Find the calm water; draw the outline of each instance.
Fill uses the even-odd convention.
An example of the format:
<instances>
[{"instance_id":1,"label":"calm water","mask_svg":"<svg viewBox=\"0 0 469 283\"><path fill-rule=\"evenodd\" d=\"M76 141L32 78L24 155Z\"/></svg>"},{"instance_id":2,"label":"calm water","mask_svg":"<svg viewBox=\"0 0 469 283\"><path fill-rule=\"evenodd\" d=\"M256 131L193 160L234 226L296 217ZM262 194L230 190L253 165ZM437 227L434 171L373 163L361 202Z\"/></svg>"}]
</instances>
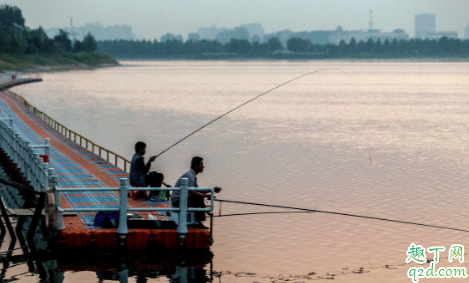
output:
<instances>
[{"instance_id":1,"label":"calm water","mask_svg":"<svg viewBox=\"0 0 469 283\"><path fill-rule=\"evenodd\" d=\"M147 143L148 156L157 154L210 120L263 92L295 77L319 69L328 69L301 79L274 91L234 112L191 137L157 159L152 169L165 173L167 182L172 183L189 167L190 158L195 155L204 156L206 168L199 178L200 186L220 186L224 189L218 198L315 209L457 228L469 231L468 211L469 197L469 63L367 62L314 61L306 62L178 62L123 62L121 67L44 74L44 82L17 87L12 90L63 124L101 145L130 158L136 141L142 140ZM321 213L273 213L215 218L213 269L221 282L299 282L331 277L346 282L411 282L405 275L410 265L405 264L407 247L412 243L427 246L469 245L467 232ZM280 209L223 203L221 214L287 211ZM95 272L66 272L64 282L98 281ZM6 279L25 271L25 265L7 271ZM34 283L40 280L37 275L20 277ZM147 282L168 282L167 278L157 276ZM130 282L140 282L136 274Z\"/></svg>"}]
</instances>

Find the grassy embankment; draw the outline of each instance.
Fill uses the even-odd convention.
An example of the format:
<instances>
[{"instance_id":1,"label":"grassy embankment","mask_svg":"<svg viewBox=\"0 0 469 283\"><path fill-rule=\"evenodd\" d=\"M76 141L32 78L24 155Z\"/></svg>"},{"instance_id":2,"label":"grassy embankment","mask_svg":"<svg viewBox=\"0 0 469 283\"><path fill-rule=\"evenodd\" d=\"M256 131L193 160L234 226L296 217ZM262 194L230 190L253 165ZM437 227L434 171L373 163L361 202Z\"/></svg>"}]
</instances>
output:
<instances>
[{"instance_id":1,"label":"grassy embankment","mask_svg":"<svg viewBox=\"0 0 469 283\"><path fill-rule=\"evenodd\" d=\"M0 72L7 71L37 70L42 71L65 70L70 69L91 68L107 66L118 65L118 62L113 58L107 55L90 53L76 53L54 54L49 55L41 54L34 55L30 54L10 54L0 53Z\"/></svg>"}]
</instances>

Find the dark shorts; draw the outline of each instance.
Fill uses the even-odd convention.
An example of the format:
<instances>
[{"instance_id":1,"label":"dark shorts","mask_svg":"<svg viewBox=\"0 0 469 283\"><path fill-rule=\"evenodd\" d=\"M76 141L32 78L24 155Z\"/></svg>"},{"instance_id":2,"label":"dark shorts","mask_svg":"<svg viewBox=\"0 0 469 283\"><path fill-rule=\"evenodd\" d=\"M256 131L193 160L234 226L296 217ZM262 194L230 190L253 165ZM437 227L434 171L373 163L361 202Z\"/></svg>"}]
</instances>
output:
<instances>
[{"instance_id":1,"label":"dark shorts","mask_svg":"<svg viewBox=\"0 0 469 283\"><path fill-rule=\"evenodd\" d=\"M198 197L190 196L192 197L188 197L188 207L197 208L206 208L205 201L203 197ZM206 219L205 212L195 212L195 221L199 222L207 220ZM171 204L175 207L179 207L179 200L178 200L174 202Z\"/></svg>"}]
</instances>

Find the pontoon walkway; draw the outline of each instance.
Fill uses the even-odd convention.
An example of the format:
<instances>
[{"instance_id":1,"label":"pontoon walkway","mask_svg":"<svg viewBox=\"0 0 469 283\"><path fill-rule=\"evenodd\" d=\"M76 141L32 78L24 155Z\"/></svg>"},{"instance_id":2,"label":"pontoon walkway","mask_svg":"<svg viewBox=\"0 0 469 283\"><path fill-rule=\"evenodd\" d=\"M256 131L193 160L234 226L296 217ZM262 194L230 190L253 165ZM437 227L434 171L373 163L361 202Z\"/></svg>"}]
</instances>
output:
<instances>
[{"instance_id":1,"label":"pontoon walkway","mask_svg":"<svg viewBox=\"0 0 469 283\"><path fill-rule=\"evenodd\" d=\"M55 129L31 112L24 103L15 98L5 90L1 90L0 95L0 118L6 119L12 114L14 131L25 140L29 141L33 144L44 144L44 139L50 138L49 168L54 168L54 173L58 178L59 188L84 188L119 187L119 178L128 178L128 173L117 167L90 150L76 143ZM59 242L66 250L73 249L114 250L119 248L117 229L106 229L92 225L96 212L80 212L75 216L63 216L64 229L60 231L61 236ZM127 250L143 250L151 246L157 246L175 250L178 246L178 238L175 229L135 229L129 228L127 236ZM80 192L61 192L61 208L114 208L119 209L119 193L112 191L84 191ZM201 229L188 229L186 248L209 248L211 241L210 231ZM168 207L170 202L138 201L128 198L128 207ZM25 79L9 82L10 86L30 82ZM151 213L160 219L165 218L164 213ZM148 211L141 215L147 217ZM88 141L85 147L89 148Z\"/></svg>"}]
</instances>

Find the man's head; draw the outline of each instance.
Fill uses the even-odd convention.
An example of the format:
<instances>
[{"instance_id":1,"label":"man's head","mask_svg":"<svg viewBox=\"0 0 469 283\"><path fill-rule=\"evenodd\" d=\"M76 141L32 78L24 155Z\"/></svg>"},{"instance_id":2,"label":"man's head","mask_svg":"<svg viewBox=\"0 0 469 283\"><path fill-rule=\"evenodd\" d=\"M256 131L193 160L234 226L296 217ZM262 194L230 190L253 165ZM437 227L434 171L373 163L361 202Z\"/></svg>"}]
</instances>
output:
<instances>
[{"instance_id":1,"label":"man's head","mask_svg":"<svg viewBox=\"0 0 469 283\"><path fill-rule=\"evenodd\" d=\"M203 162L203 158L196 156L197 157L193 157L191 161L191 169L193 169L196 174L202 172L203 172L204 166Z\"/></svg>"},{"instance_id":2,"label":"man's head","mask_svg":"<svg viewBox=\"0 0 469 283\"><path fill-rule=\"evenodd\" d=\"M144 155L146 152L146 144L144 142L140 141L135 144L135 152L141 155Z\"/></svg>"}]
</instances>

